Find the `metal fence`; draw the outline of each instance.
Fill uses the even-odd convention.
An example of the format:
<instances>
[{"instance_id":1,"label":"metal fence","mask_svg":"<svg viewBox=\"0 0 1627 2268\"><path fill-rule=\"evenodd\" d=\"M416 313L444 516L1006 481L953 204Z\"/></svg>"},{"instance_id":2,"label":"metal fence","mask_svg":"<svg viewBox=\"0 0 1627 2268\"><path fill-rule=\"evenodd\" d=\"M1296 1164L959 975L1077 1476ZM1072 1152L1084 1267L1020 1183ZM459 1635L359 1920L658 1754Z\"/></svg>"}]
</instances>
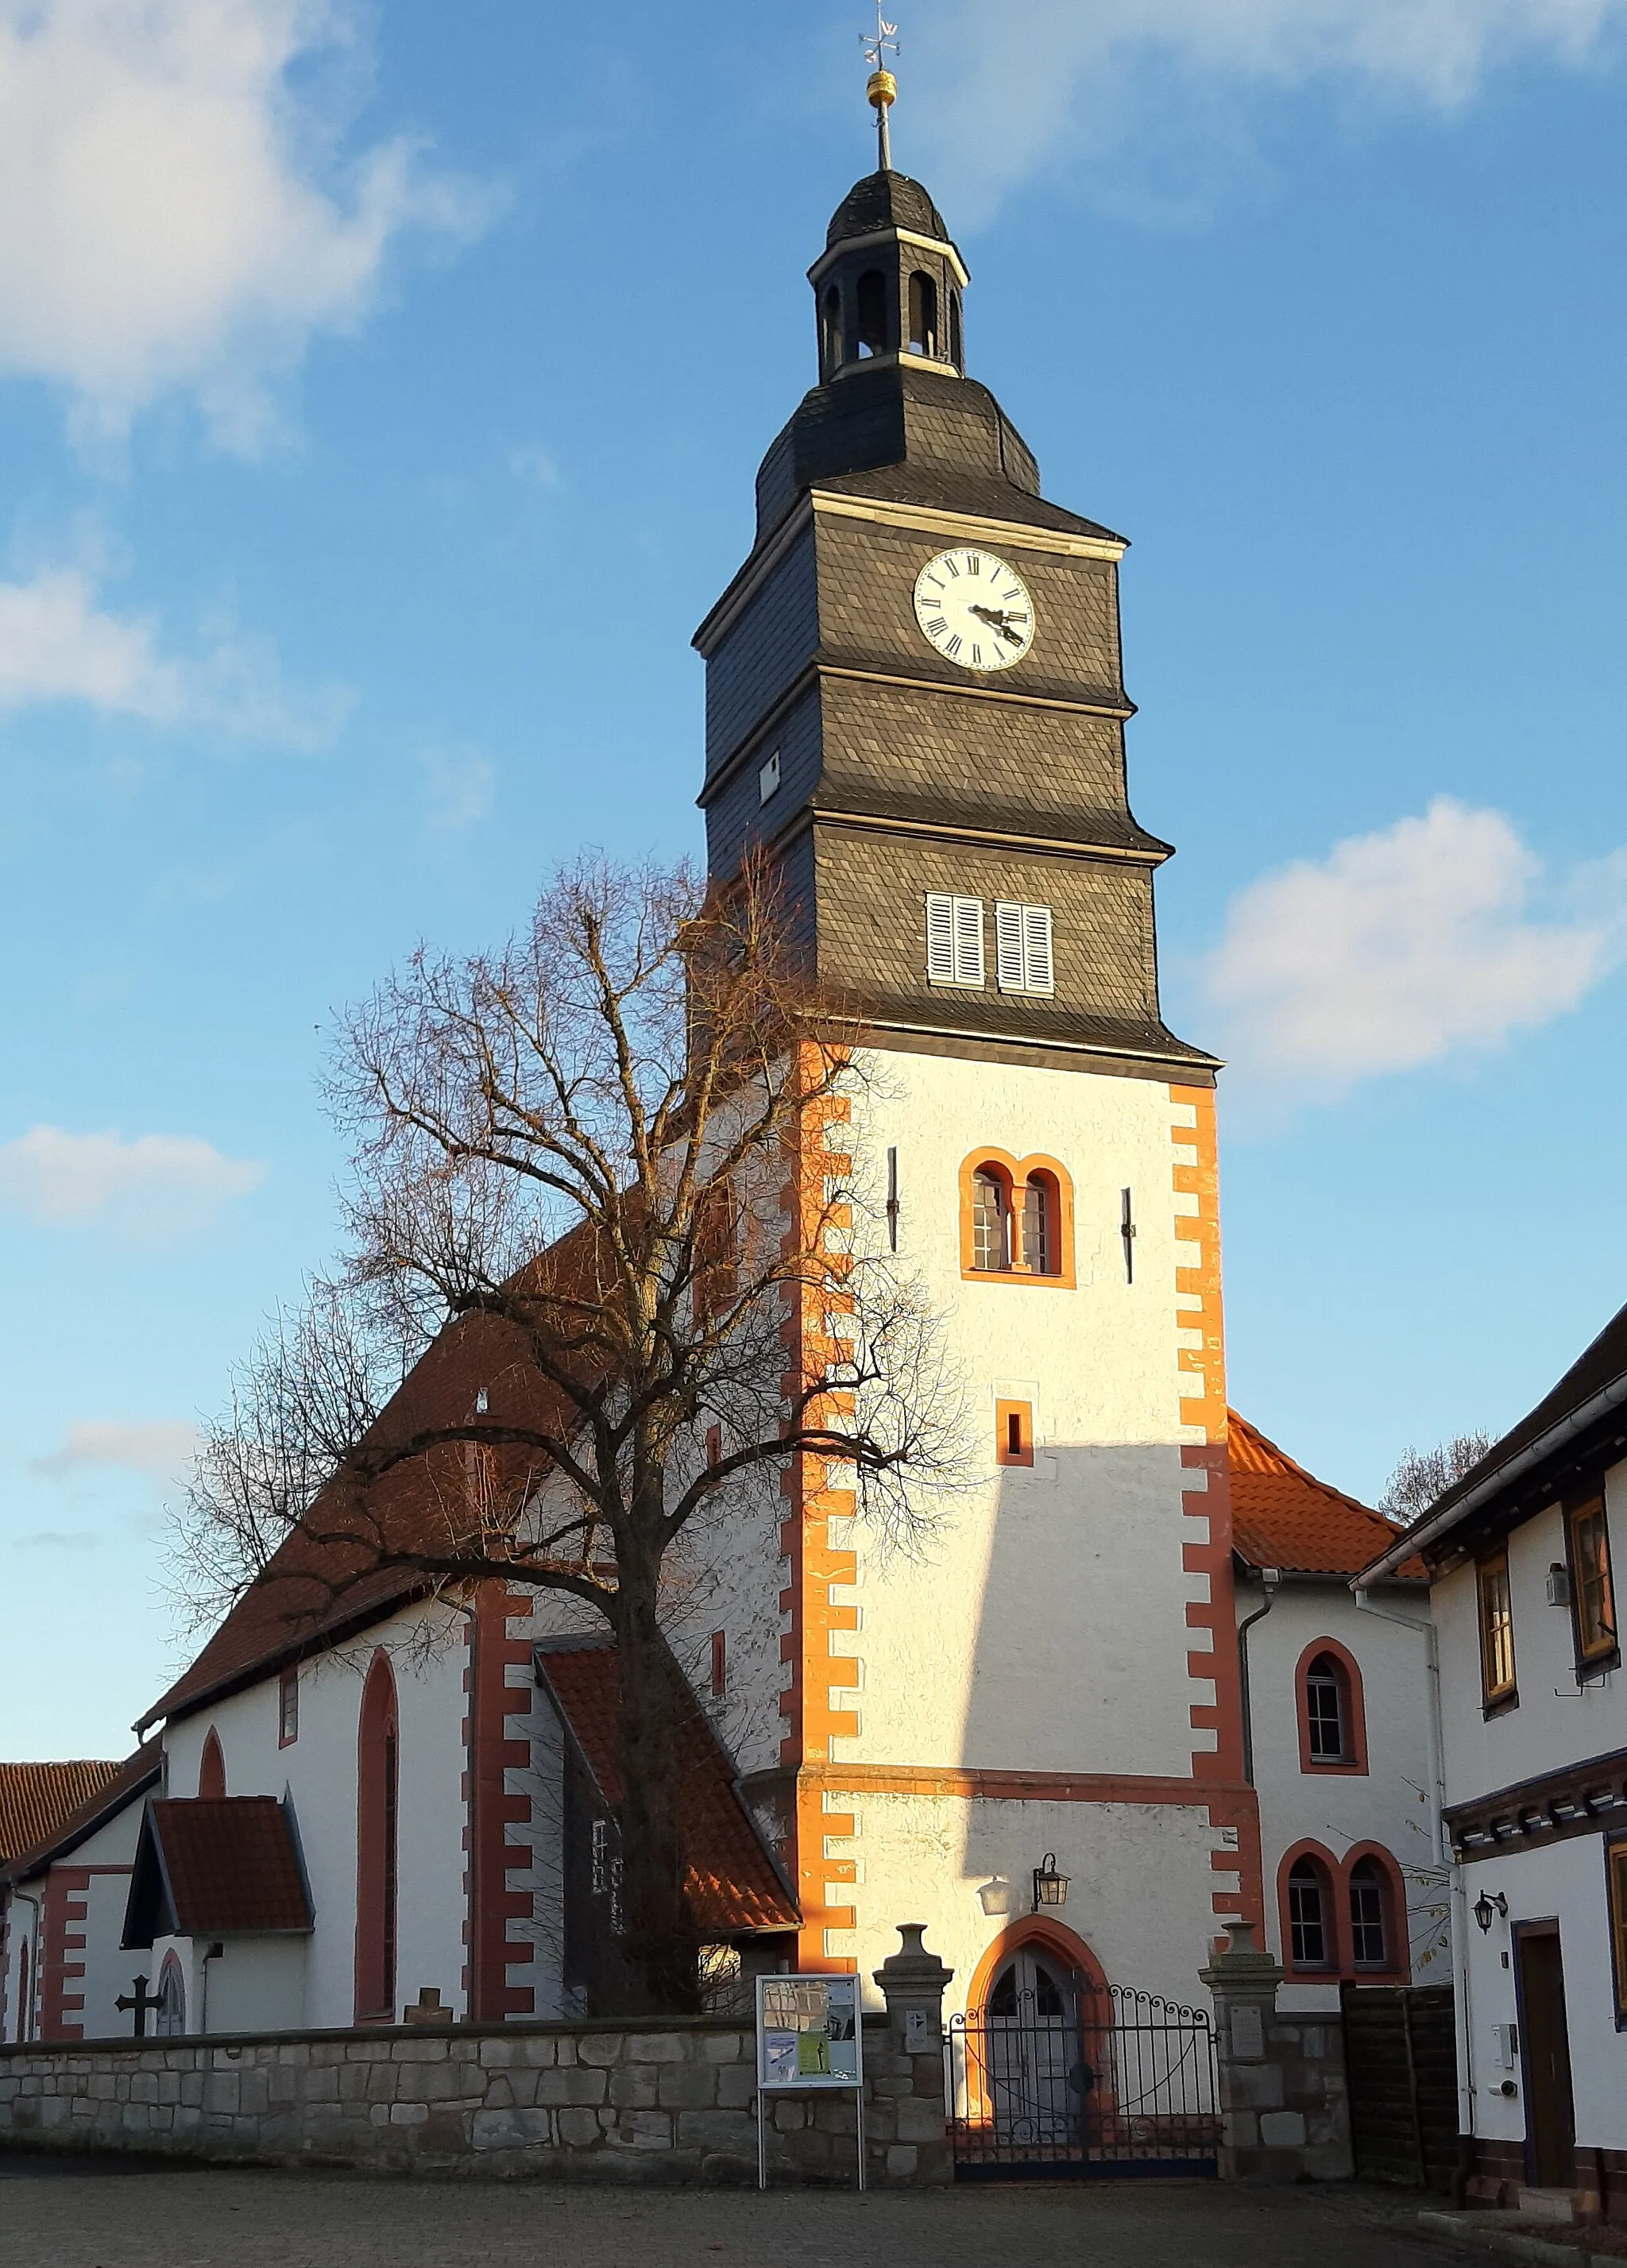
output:
<instances>
[{"instance_id":1,"label":"metal fence","mask_svg":"<svg viewBox=\"0 0 1627 2268\"><path fill-rule=\"evenodd\" d=\"M1207 2013L1132 1987L1098 1987L1080 1979L1064 1995L1018 1993L1001 2013L981 2011L951 2018L946 2048L952 2148L958 2178L1213 2175L1217 2170L1219 2129L1213 2035Z\"/></svg>"}]
</instances>

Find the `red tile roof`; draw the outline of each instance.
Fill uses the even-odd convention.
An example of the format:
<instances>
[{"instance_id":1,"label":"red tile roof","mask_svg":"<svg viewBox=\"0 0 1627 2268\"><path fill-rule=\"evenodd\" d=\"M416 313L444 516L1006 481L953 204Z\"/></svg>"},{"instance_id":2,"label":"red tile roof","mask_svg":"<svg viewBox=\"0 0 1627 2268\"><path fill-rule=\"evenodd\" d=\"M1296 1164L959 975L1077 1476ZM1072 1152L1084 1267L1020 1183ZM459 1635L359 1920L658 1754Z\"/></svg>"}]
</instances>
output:
<instances>
[{"instance_id":1,"label":"red tile roof","mask_svg":"<svg viewBox=\"0 0 1627 2268\"><path fill-rule=\"evenodd\" d=\"M1228 1455L1234 1551L1251 1567L1276 1566L1287 1572L1351 1576L1358 1572L1394 1541L1397 1531L1381 1514L1314 1477L1235 1411L1228 1411ZM1423 1563L1412 1558L1400 1571L1405 1577L1424 1577Z\"/></svg>"},{"instance_id":2,"label":"red tile roof","mask_svg":"<svg viewBox=\"0 0 1627 2268\"><path fill-rule=\"evenodd\" d=\"M4 1776L52 1773L94 1775L89 1792L64 1812L59 1811L49 1827L8 1850L9 1835L0 1844L0 1881L24 1881L57 1857L70 1852L158 1777L162 1761L160 1744L153 1740L120 1763L89 1762L62 1764L0 1766L0 1822L4 1820ZM19 1825L38 1824L41 1812L26 1794L14 1815Z\"/></svg>"},{"instance_id":3,"label":"red tile roof","mask_svg":"<svg viewBox=\"0 0 1627 2268\"><path fill-rule=\"evenodd\" d=\"M696 1924L720 1939L747 1932L791 1930L799 1926L799 1911L764 1847L735 1785L732 1764L698 1705L679 1734L682 1777L679 1821L688 1862L686 1885ZM622 1789L615 1756L620 1690L619 1657L612 1646L541 1650L538 1668L607 1808L620 1803Z\"/></svg>"},{"instance_id":4,"label":"red tile roof","mask_svg":"<svg viewBox=\"0 0 1627 2268\"><path fill-rule=\"evenodd\" d=\"M372 1488L364 1505L330 1484L216 1631L190 1666L140 1719L140 1728L187 1715L217 1697L273 1674L281 1665L377 1623L432 1587L434 1578L379 1559L403 1551L453 1556L477 1538L480 1514L467 1486L464 1444L453 1442L397 1467ZM556 1406L545 1409L542 1384L532 1366L517 1356L506 1326L473 1314L446 1328L425 1351L381 1415L371 1438L385 1442L468 1422L477 1390L488 1391L493 1423L557 1424Z\"/></svg>"},{"instance_id":5,"label":"red tile roof","mask_svg":"<svg viewBox=\"0 0 1627 2268\"><path fill-rule=\"evenodd\" d=\"M313 1925L303 1874L283 1804L264 1796L153 1800L148 1808L131 1888L129 1943L151 1944L152 1935L307 1933Z\"/></svg>"},{"instance_id":6,"label":"red tile roof","mask_svg":"<svg viewBox=\"0 0 1627 2268\"><path fill-rule=\"evenodd\" d=\"M0 1764L0 1865L48 1839L80 1805L95 1795L118 1774L121 1767L117 1760L73 1761Z\"/></svg>"}]
</instances>

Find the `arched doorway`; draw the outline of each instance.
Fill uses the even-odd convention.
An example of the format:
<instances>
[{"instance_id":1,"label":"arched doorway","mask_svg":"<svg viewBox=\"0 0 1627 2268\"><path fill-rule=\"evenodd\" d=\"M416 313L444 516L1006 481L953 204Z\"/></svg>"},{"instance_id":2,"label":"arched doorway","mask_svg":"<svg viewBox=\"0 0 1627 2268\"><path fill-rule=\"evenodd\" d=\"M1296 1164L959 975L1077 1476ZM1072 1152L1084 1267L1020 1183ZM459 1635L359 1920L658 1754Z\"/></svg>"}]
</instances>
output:
<instances>
[{"instance_id":1,"label":"arched doorway","mask_svg":"<svg viewBox=\"0 0 1627 2268\"><path fill-rule=\"evenodd\" d=\"M1146 1991L1108 1984L1099 1961L1084 1941L1049 1916L1031 1915L1014 1923L989 1948L974 1973L966 2014L951 2018L949 2028L953 2099L950 2136L956 2178L1215 2173L1219 2130L1212 2038L1207 2012Z\"/></svg>"}]
</instances>

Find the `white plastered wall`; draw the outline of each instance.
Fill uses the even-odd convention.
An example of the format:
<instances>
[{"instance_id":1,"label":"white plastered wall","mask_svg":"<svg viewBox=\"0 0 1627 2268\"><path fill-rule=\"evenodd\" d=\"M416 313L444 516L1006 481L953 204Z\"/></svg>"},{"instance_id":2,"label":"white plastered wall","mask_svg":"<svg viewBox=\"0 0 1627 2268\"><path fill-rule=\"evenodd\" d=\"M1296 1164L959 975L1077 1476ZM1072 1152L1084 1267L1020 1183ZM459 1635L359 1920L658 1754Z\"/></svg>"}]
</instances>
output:
<instances>
[{"instance_id":1,"label":"white plastered wall","mask_svg":"<svg viewBox=\"0 0 1627 2268\"><path fill-rule=\"evenodd\" d=\"M171 1794L195 1796L203 1742L211 1726L221 1742L229 1794L291 1795L312 1895L315 1926L297 1965L281 1952L254 1965L233 1950L217 1970L239 1966L256 2007L269 2003L274 1990L290 1996L283 2028L346 2026L354 2019L357 1742L363 1685L376 1648L388 1652L396 1684L400 1740L397 1998L409 2003L425 1984L439 1990L443 2004L463 2012L466 1800L463 1793L466 1637L464 1617L451 1609L424 1605L406 1609L346 1646L300 1664L299 1737L279 1747L278 1682L275 1675L166 1728ZM210 1977L210 2029L219 1995L232 1989Z\"/></svg>"},{"instance_id":2,"label":"white plastered wall","mask_svg":"<svg viewBox=\"0 0 1627 2268\"><path fill-rule=\"evenodd\" d=\"M1483 1892L1506 1896L1510 1911L1484 1934L1471 1922L1467 1931L1469 2025L1476 2133L1487 2139L1521 2140L1526 2133L1522 2078L1517 2058L1512 2071L1498 2062L1494 2028L1518 2021L1513 1947L1514 1926L1523 1920L1558 1919L1578 2145L1582 2147L1627 2148L1627 2035L1616 2028L1601 1837L1586 1834L1540 1850L1502 1853L1464 1868L1467 1903L1471 1908ZM1498 2089L1508 2080L1521 2092L1506 2098Z\"/></svg>"},{"instance_id":3,"label":"white plastered wall","mask_svg":"<svg viewBox=\"0 0 1627 2268\"><path fill-rule=\"evenodd\" d=\"M1409 1616L1410 1630L1358 1609L1343 1577L1323 1581L1284 1583L1268 1615L1254 1624L1248 1638L1255 1782L1260 1808L1267 1942L1282 1957L1278 1873L1285 1852L1303 1841L1315 1841L1338 1862L1359 1844L1377 1843L1391 1852L1402 1870L1410 1944L1416 1982L1451 1982L1447 1886L1435 1863L1430 1788L1432 1773L1426 1604L1423 1598L1387 1591L1374 1596L1386 1613ZM1302 1770L1297 1668L1305 1650L1321 1638L1333 1638L1354 1658L1361 1673L1368 1768L1365 1773ZM1338 1985L1289 1981L1279 1996L1285 2008L1337 2007ZM1236 1606L1240 1618L1262 1603L1258 1586L1240 1584Z\"/></svg>"}]
</instances>

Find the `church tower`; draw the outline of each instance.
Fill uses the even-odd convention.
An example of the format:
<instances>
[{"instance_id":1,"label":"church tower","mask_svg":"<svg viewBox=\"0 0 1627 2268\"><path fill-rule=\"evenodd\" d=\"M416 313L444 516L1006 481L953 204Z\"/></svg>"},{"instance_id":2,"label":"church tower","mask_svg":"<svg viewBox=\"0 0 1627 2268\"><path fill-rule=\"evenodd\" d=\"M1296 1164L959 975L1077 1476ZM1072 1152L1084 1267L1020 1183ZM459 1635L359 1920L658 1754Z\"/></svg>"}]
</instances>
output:
<instances>
[{"instance_id":1,"label":"church tower","mask_svg":"<svg viewBox=\"0 0 1627 2268\"><path fill-rule=\"evenodd\" d=\"M1152 879L1171 848L1137 823L1127 798L1117 578L1125 540L1042 497L1034 457L988 389L966 374L962 306L968 272L931 195L909 177L887 169L859 180L838 207L813 268L819 378L762 460L753 551L695 637L707 664L706 821L710 871L726 879L751 843L767 845L783 863L822 983L899 1048L1156 1078L1213 1075L1214 1059L1174 1038L1160 1016Z\"/></svg>"},{"instance_id":2,"label":"church tower","mask_svg":"<svg viewBox=\"0 0 1627 2268\"><path fill-rule=\"evenodd\" d=\"M1125 539L1043 497L1034 455L967 363L967 266L928 190L890 166L884 131L881 166L842 199L811 269L818 378L762 460L752 551L695 637L707 667L705 811L710 873L725 881L754 845L778 862L819 982L854 1013L881 1072L857 1102L863 1152L886 1163L887 1238L944 1323L951 1364L966 1381L978 1471L920 1560L890 1559L866 1538L840 1470L806 1457L784 1482L777 1659L762 1660L769 1719L778 1729L738 1753L744 1790L777 1838L803 1916L798 1965L873 1970L901 1918L925 1918L961 2008L1102 1976L1189 2002L1224 1916L1262 1913L1256 1805L1244 1774L1233 1598L1211 1056L1173 1035L1160 1011L1152 880L1171 848L1137 823L1127 795L1117 572ZM1067 1911L1030 1910L1044 1866L1071 1879Z\"/></svg>"}]
</instances>

